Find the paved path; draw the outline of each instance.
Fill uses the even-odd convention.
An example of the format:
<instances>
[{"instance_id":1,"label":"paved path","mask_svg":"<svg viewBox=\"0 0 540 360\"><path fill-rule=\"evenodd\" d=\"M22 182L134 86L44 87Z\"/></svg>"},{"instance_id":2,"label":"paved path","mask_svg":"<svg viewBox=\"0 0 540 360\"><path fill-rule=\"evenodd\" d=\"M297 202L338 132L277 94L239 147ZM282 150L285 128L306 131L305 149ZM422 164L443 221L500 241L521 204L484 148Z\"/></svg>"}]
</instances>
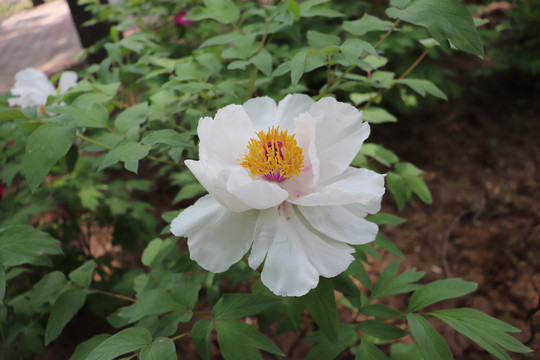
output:
<instances>
[{"instance_id":1,"label":"paved path","mask_svg":"<svg viewBox=\"0 0 540 360\"><path fill-rule=\"evenodd\" d=\"M0 93L10 90L14 83L14 77L17 72L27 67L35 67L50 76L70 66L73 62L73 58L81 49L81 45L69 11L68 3L64 0L58 0L18 13L0 21Z\"/></svg>"}]
</instances>

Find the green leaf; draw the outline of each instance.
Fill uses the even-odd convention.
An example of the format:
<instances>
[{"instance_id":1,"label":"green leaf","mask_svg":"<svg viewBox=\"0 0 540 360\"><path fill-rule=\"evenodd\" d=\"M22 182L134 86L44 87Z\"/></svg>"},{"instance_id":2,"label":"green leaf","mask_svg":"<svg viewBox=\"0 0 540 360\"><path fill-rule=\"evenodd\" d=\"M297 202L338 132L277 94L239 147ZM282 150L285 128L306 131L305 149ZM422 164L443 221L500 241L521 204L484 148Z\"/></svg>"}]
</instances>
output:
<instances>
[{"instance_id":1,"label":"green leaf","mask_svg":"<svg viewBox=\"0 0 540 360\"><path fill-rule=\"evenodd\" d=\"M418 176L424 172L413 164L409 162L399 162L394 165L395 167L396 172L400 173L401 175L414 176Z\"/></svg>"},{"instance_id":2,"label":"green leaf","mask_svg":"<svg viewBox=\"0 0 540 360\"><path fill-rule=\"evenodd\" d=\"M222 34L211 37L206 40L201 44L199 48L201 49L212 46L230 44L234 43L237 39L242 37L242 34L238 32L231 32L223 34Z\"/></svg>"},{"instance_id":3,"label":"green leaf","mask_svg":"<svg viewBox=\"0 0 540 360\"><path fill-rule=\"evenodd\" d=\"M507 333L519 332L520 330L514 327L477 310L469 308L459 308L455 309L435 311L431 315L443 321L450 326L463 335L471 339L491 354L500 359L510 360L511 358L505 352L503 348L513 352L522 353L527 353L533 351L522 344L515 338Z\"/></svg>"},{"instance_id":4,"label":"green leaf","mask_svg":"<svg viewBox=\"0 0 540 360\"><path fill-rule=\"evenodd\" d=\"M0 232L0 262L6 267L16 266L27 263L34 264L40 255L47 254L53 255L62 254L62 250L58 245L58 241L49 234L25 225L13 225Z\"/></svg>"},{"instance_id":5,"label":"green leaf","mask_svg":"<svg viewBox=\"0 0 540 360\"><path fill-rule=\"evenodd\" d=\"M168 338L158 338L150 345L142 348L137 359L142 360L177 360L176 348L173 341Z\"/></svg>"},{"instance_id":6,"label":"green leaf","mask_svg":"<svg viewBox=\"0 0 540 360\"><path fill-rule=\"evenodd\" d=\"M167 288L172 294L177 301L186 308L190 309L194 308L197 304L198 300L198 294L202 286L203 280L200 276L191 276L180 273L171 275L171 280L168 285Z\"/></svg>"},{"instance_id":7,"label":"green leaf","mask_svg":"<svg viewBox=\"0 0 540 360\"><path fill-rule=\"evenodd\" d=\"M276 355L282 356L286 355L280 349L261 333L253 327L243 322L231 321L215 321L218 342L222 355L225 360L249 360L262 359L261 355L256 349L260 349Z\"/></svg>"},{"instance_id":8,"label":"green leaf","mask_svg":"<svg viewBox=\"0 0 540 360\"><path fill-rule=\"evenodd\" d=\"M192 329L192 338L196 348L199 354L203 360L210 360L211 356L210 334L211 334L213 327L213 319L201 319L195 323Z\"/></svg>"},{"instance_id":9,"label":"green leaf","mask_svg":"<svg viewBox=\"0 0 540 360\"><path fill-rule=\"evenodd\" d=\"M138 161L147 156L150 150L151 146L142 144L128 140L124 140L116 146L105 156L98 169L100 171L120 161L124 162L124 165L127 170L137 173L138 169Z\"/></svg>"},{"instance_id":10,"label":"green leaf","mask_svg":"<svg viewBox=\"0 0 540 360\"><path fill-rule=\"evenodd\" d=\"M365 315L374 317L379 318L386 318L396 316L400 314L400 311L396 309L383 304L371 304L366 306L360 311Z\"/></svg>"},{"instance_id":11,"label":"green leaf","mask_svg":"<svg viewBox=\"0 0 540 360\"><path fill-rule=\"evenodd\" d=\"M346 300L350 305L345 302L346 306L351 307L351 306L356 309L360 309L362 306L362 296L358 287L356 283L354 283L347 273L343 272L332 279L335 290L341 292ZM344 300L342 297L342 303Z\"/></svg>"},{"instance_id":12,"label":"green leaf","mask_svg":"<svg viewBox=\"0 0 540 360\"><path fill-rule=\"evenodd\" d=\"M379 232L376 236L376 238L374 242L374 244L387 251L399 257L404 258L405 258L405 256L401 250L386 236L383 234Z\"/></svg>"},{"instance_id":13,"label":"green leaf","mask_svg":"<svg viewBox=\"0 0 540 360\"><path fill-rule=\"evenodd\" d=\"M79 96L75 99L71 105L72 106L83 108L89 108L96 104L101 104L110 101L114 96L100 93L86 93Z\"/></svg>"},{"instance_id":14,"label":"green leaf","mask_svg":"<svg viewBox=\"0 0 540 360\"><path fill-rule=\"evenodd\" d=\"M53 113L72 115L76 121L79 127L96 128L108 128L108 112L104 106L100 104L93 104L90 109L85 108L76 106L50 106L45 109Z\"/></svg>"},{"instance_id":15,"label":"green leaf","mask_svg":"<svg viewBox=\"0 0 540 360\"><path fill-rule=\"evenodd\" d=\"M298 83L306 68L306 64L307 58L309 51L308 49L303 49L294 55L290 62L291 80L291 84L294 85L298 84Z\"/></svg>"},{"instance_id":16,"label":"green leaf","mask_svg":"<svg viewBox=\"0 0 540 360\"><path fill-rule=\"evenodd\" d=\"M408 335L408 332L394 325L377 320L366 320L361 322L357 326L358 330L362 331L366 334L381 339L389 340L393 339L397 339Z\"/></svg>"},{"instance_id":17,"label":"green leaf","mask_svg":"<svg viewBox=\"0 0 540 360\"><path fill-rule=\"evenodd\" d=\"M22 171L27 181L30 190L34 191L47 175L54 164L61 158L67 154L74 140L77 126L77 122L71 122L65 126L53 124L49 124L41 126L32 133L29 137L26 144L26 148L22 163Z\"/></svg>"},{"instance_id":18,"label":"green leaf","mask_svg":"<svg viewBox=\"0 0 540 360\"><path fill-rule=\"evenodd\" d=\"M341 52L351 65L365 52L374 56L377 57L379 56L375 48L369 43L363 40L359 39L347 39L340 47Z\"/></svg>"},{"instance_id":19,"label":"green leaf","mask_svg":"<svg viewBox=\"0 0 540 360\"><path fill-rule=\"evenodd\" d=\"M326 337L322 331L316 331L307 335L302 341L317 342L310 350L305 360L319 360L335 359L339 355L350 345L358 339L358 335L354 326L349 324L339 324L338 331L338 339L337 343L331 341Z\"/></svg>"},{"instance_id":20,"label":"green leaf","mask_svg":"<svg viewBox=\"0 0 540 360\"><path fill-rule=\"evenodd\" d=\"M364 143L361 148L359 152L374 159L384 165L390 167L394 163L395 163L400 159L393 152L385 148L381 145L376 144L372 143Z\"/></svg>"},{"instance_id":21,"label":"green leaf","mask_svg":"<svg viewBox=\"0 0 540 360\"><path fill-rule=\"evenodd\" d=\"M384 268L379 276L370 296L370 300L373 300L384 297L399 294L413 291L422 286L418 284L412 284L424 276L424 272L417 272L414 268L403 272L395 277L400 264L400 260L395 260Z\"/></svg>"},{"instance_id":22,"label":"green leaf","mask_svg":"<svg viewBox=\"0 0 540 360\"><path fill-rule=\"evenodd\" d=\"M235 40L234 44L228 48L222 53L222 57L226 59L247 59L256 52L259 45L256 41L256 34L245 34Z\"/></svg>"},{"instance_id":23,"label":"green leaf","mask_svg":"<svg viewBox=\"0 0 540 360\"><path fill-rule=\"evenodd\" d=\"M382 212L377 213L377 214L367 217L367 220L371 221L380 226L383 225L397 226L405 222L407 220L396 215L391 214Z\"/></svg>"},{"instance_id":24,"label":"green leaf","mask_svg":"<svg viewBox=\"0 0 540 360\"><path fill-rule=\"evenodd\" d=\"M288 0L288 9L287 9L293 16L296 22L297 21L300 19L300 7L298 3L294 0Z\"/></svg>"},{"instance_id":25,"label":"green leaf","mask_svg":"<svg viewBox=\"0 0 540 360\"><path fill-rule=\"evenodd\" d=\"M71 288L60 295L53 305L49 316L45 333L45 346L51 343L61 332L66 325L76 314L83 305L86 298L86 294L85 290L78 288Z\"/></svg>"},{"instance_id":26,"label":"green leaf","mask_svg":"<svg viewBox=\"0 0 540 360\"><path fill-rule=\"evenodd\" d=\"M403 84L408 86L422 96L429 94L441 99L448 100L447 97L435 84L428 80L422 79L399 79L395 81L398 84Z\"/></svg>"},{"instance_id":27,"label":"green leaf","mask_svg":"<svg viewBox=\"0 0 540 360\"><path fill-rule=\"evenodd\" d=\"M347 21L343 22L343 29L348 32L356 36L365 36L368 32L375 31L388 31L393 25L393 23L388 21L382 20L372 15L365 13L360 19L352 21Z\"/></svg>"},{"instance_id":28,"label":"green leaf","mask_svg":"<svg viewBox=\"0 0 540 360\"><path fill-rule=\"evenodd\" d=\"M320 277L318 286L307 294L299 298L300 302L304 306L321 329L330 340L334 342L338 340L338 314L335 299L333 284L331 279Z\"/></svg>"},{"instance_id":29,"label":"green leaf","mask_svg":"<svg viewBox=\"0 0 540 360\"><path fill-rule=\"evenodd\" d=\"M0 121L9 120L33 120L33 119L26 116L22 111L15 109L0 106Z\"/></svg>"},{"instance_id":30,"label":"green leaf","mask_svg":"<svg viewBox=\"0 0 540 360\"><path fill-rule=\"evenodd\" d=\"M81 202L82 207L90 210L95 211L98 207L100 203L100 200L104 198L105 196L96 185L91 184L84 186L77 192L77 194Z\"/></svg>"},{"instance_id":31,"label":"green leaf","mask_svg":"<svg viewBox=\"0 0 540 360\"><path fill-rule=\"evenodd\" d=\"M351 275L362 283L367 289L372 290L372 284L371 279L364 266L360 260L354 260L349 267L345 272Z\"/></svg>"},{"instance_id":32,"label":"green leaf","mask_svg":"<svg viewBox=\"0 0 540 360\"><path fill-rule=\"evenodd\" d=\"M404 177L390 170L386 175L386 180L388 188L392 194L396 203L398 210L400 211L404 208L405 203L411 199L411 191L410 187Z\"/></svg>"},{"instance_id":33,"label":"green leaf","mask_svg":"<svg viewBox=\"0 0 540 360\"><path fill-rule=\"evenodd\" d=\"M151 240L146 247L143 252L141 259L142 264L146 266L151 267L159 264L159 262L154 262L154 260L164 247L165 242L158 238L154 238L156 239Z\"/></svg>"},{"instance_id":34,"label":"green leaf","mask_svg":"<svg viewBox=\"0 0 540 360\"><path fill-rule=\"evenodd\" d=\"M122 308L118 311L118 315L123 318L128 319L130 323L137 321L146 316L153 315L157 315L173 311L178 311L183 309L183 307L180 303L176 301L170 293L161 289L154 289L137 294L137 302L132 305Z\"/></svg>"},{"instance_id":35,"label":"green leaf","mask_svg":"<svg viewBox=\"0 0 540 360\"><path fill-rule=\"evenodd\" d=\"M386 110L385 109L373 106L371 106L363 111L363 120L368 121L366 122L377 124L389 122L397 122L397 118Z\"/></svg>"},{"instance_id":36,"label":"green leaf","mask_svg":"<svg viewBox=\"0 0 540 360\"><path fill-rule=\"evenodd\" d=\"M39 306L47 302L52 303L55 301L63 289L67 282L65 276L62 272L58 271L54 271L44 276L39 282L34 285L30 294L30 304L33 306Z\"/></svg>"},{"instance_id":37,"label":"green leaf","mask_svg":"<svg viewBox=\"0 0 540 360\"><path fill-rule=\"evenodd\" d=\"M259 53L250 59L248 63L252 63L263 73L267 76L270 77L272 74L272 57L270 53L265 49L262 49Z\"/></svg>"},{"instance_id":38,"label":"green leaf","mask_svg":"<svg viewBox=\"0 0 540 360\"><path fill-rule=\"evenodd\" d=\"M404 179L412 191L424 202L428 204L432 204L432 197L429 189L424 181L421 177L417 176L403 176Z\"/></svg>"},{"instance_id":39,"label":"green leaf","mask_svg":"<svg viewBox=\"0 0 540 360\"><path fill-rule=\"evenodd\" d=\"M423 360L423 359L420 353L419 348L416 344L412 343L407 344L403 343L395 343L391 346L390 355L391 360Z\"/></svg>"},{"instance_id":40,"label":"green leaf","mask_svg":"<svg viewBox=\"0 0 540 360\"><path fill-rule=\"evenodd\" d=\"M84 287L88 287L91 283L94 270L95 266L95 260L88 260L83 264L76 269L69 273L69 279L79 286Z\"/></svg>"},{"instance_id":41,"label":"green leaf","mask_svg":"<svg viewBox=\"0 0 540 360\"><path fill-rule=\"evenodd\" d=\"M364 338L361 343L360 347L356 348L356 353L355 360L389 360L389 358L375 345L369 342Z\"/></svg>"},{"instance_id":42,"label":"green leaf","mask_svg":"<svg viewBox=\"0 0 540 360\"><path fill-rule=\"evenodd\" d=\"M280 298L273 296L246 294L224 294L215 305L212 312L213 316L216 320L229 320L236 319L257 314L269 307L280 302Z\"/></svg>"},{"instance_id":43,"label":"green leaf","mask_svg":"<svg viewBox=\"0 0 540 360\"><path fill-rule=\"evenodd\" d=\"M185 136L173 130L169 129L164 129L160 130L156 130L147 132L142 138L141 142L148 145L163 144L168 145L174 147L193 147L193 143Z\"/></svg>"},{"instance_id":44,"label":"green leaf","mask_svg":"<svg viewBox=\"0 0 540 360\"><path fill-rule=\"evenodd\" d=\"M342 17L343 14L335 10L331 9L327 7L321 7L316 5L328 2L330 0L308 0L300 2L300 11L301 17L311 17L318 16L334 18L335 17Z\"/></svg>"},{"instance_id":45,"label":"green leaf","mask_svg":"<svg viewBox=\"0 0 540 360\"><path fill-rule=\"evenodd\" d=\"M453 279L448 279L438 280L424 286L413 293L409 301L408 312L412 312L417 311L437 302L466 295L467 294L476 290L477 288L477 284L473 282L469 282L458 278Z\"/></svg>"},{"instance_id":46,"label":"green leaf","mask_svg":"<svg viewBox=\"0 0 540 360\"><path fill-rule=\"evenodd\" d=\"M206 19L213 19L223 24L236 23L240 15L240 10L232 0L204 0L204 8L198 6L190 10L185 17L186 20L191 20L196 21Z\"/></svg>"},{"instance_id":47,"label":"green leaf","mask_svg":"<svg viewBox=\"0 0 540 360\"><path fill-rule=\"evenodd\" d=\"M187 184L182 186L180 190L173 200L173 204L175 204L183 200L191 199L204 194L208 191L200 184L198 183L193 183L191 184Z\"/></svg>"},{"instance_id":48,"label":"green leaf","mask_svg":"<svg viewBox=\"0 0 540 360\"><path fill-rule=\"evenodd\" d=\"M151 328L151 332L153 337L166 337L174 335L178 329L178 324L181 322L189 322L192 318L192 312L187 312L184 310L174 312L170 313L160 318L158 322Z\"/></svg>"},{"instance_id":49,"label":"green leaf","mask_svg":"<svg viewBox=\"0 0 540 360\"><path fill-rule=\"evenodd\" d=\"M124 110L119 114L115 120L115 126L117 130L121 133L126 133L133 128L141 124L146 120L148 112L148 102L142 102Z\"/></svg>"},{"instance_id":50,"label":"green leaf","mask_svg":"<svg viewBox=\"0 0 540 360\"><path fill-rule=\"evenodd\" d=\"M3 304L4 299L5 295L6 287L6 277L3 264L0 261L0 304Z\"/></svg>"},{"instance_id":51,"label":"green leaf","mask_svg":"<svg viewBox=\"0 0 540 360\"><path fill-rule=\"evenodd\" d=\"M410 329L412 335L419 347L421 353L424 359L437 360L453 360L452 354L446 343L439 333L435 330L433 328L425 318L420 315L411 313L407 315L407 319Z\"/></svg>"},{"instance_id":52,"label":"green leaf","mask_svg":"<svg viewBox=\"0 0 540 360\"><path fill-rule=\"evenodd\" d=\"M140 327L132 327L121 331L104 340L89 354L85 360L112 360L123 354L135 352L146 346L151 344L152 338L148 330Z\"/></svg>"},{"instance_id":53,"label":"green leaf","mask_svg":"<svg viewBox=\"0 0 540 360\"><path fill-rule=\"evenodd\" d=\"M314 49L319 51L327 47L331 46L340 45L341 41L340 37L335 35L323 33L316 31L312 30L308 30L306 36L307 34L307 40L309 45Z\"/></svg>"},{"instance_id":54,"label":"green leaf","mask_svg":"<svg viewBox=\"0 0 540 360\"><path fill-rule=\"evenodd\" d=\"M464 5L458 0L412 0L403 8L391 7L386 10L386 14L392 18L399 18L413 24L425 27L428 31L439 43L442 47L448 50L450 49L448 41L460 50L481 56L485 55L484 54L482 43L470 14Z\"/></svg>"},{"instance_id":55,"label":"green leaf","mask_svg":"<svg viewBox=\"0 0 540 360\"><path fill-rule=\"evenodd\" d=\"M85 360L90 352L92 351L100 344L105 340L111 336L108 334L99 334L81 343L76 347L74 352L68 360Z\"/></svg>"},{"instance_id":56,"label":"green leaf","mask_svg":"<svg viewBox=\"0 0 540 360\"><path fill-rule=\"evenodd\" d=\"M114 96L117 94L121 84L120 82L114 82L112 83L105 84L95 83L91 85L93 89L105 94L109 96Z\"/></svg>"}]
</instances>

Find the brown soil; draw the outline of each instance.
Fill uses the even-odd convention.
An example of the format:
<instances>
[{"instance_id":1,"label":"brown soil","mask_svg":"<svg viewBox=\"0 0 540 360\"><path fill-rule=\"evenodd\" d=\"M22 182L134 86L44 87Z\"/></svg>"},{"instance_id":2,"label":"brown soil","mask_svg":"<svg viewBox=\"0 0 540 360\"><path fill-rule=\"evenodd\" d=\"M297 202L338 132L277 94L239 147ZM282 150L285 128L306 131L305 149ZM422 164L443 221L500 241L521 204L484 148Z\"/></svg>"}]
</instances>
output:
<instances>
[{"instance_id":1,"label":"brown soil","mask_svg":"<svg viewBox=\"0 0 540 360\"><path fill-rule=\"evenodd\" d=\"M465 87L471 89L458 101L442 102L427 110L399 120L398 124L374 126L374 135L371 140L382 144L396 152L400 158L411 162L426 171L425 179L433 195L433 204L427 205L416 199L409 203L399 215L409 220L397 228L383 230L407 256L403 264L407 268L415 267L426 272L425 282L450 277L458 277L478 283L478 290L471 295L448 303L437 308L468 306L475 308L509 323L523 331L515 336L536 352L527 356L512 355L512 359L538 359L540 344L540 119L540 88L534 80L520 74L500 74L487 79L471 78ZM451 347L456 359L471 360L493 358L467 339L440 324L434 323ZM386 197L384 210L398 214L390 197Z\"/></svg>"}]
</instances>

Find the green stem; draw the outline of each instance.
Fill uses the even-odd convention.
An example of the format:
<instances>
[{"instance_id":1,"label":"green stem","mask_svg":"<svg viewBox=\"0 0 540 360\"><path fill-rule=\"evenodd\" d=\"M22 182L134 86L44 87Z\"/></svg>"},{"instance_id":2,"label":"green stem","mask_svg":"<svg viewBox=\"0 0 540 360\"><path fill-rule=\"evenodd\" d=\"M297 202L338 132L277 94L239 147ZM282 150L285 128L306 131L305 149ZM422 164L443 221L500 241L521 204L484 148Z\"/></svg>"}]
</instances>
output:
<instances>
[{"instance_id":1,"label":"green stem","mask_svg":"<svg viewBox=\"0 0 540 360\"><path fill-rule=\"evenodd\" d=\"M255 84L258 72L258 70L254 64L250 64L250 71L248 87L246 94L246 100L249 100L252 96L255 88ZM266 40L267 40L270 23L269 21L266 21L266 25L265 30L258 49L257 48L256 54L255 56L261 52L264 48Z\"/></svg>"},{"instance_id":2,"label":"green stem","mask_svg":"<svg viewBox=\"0 0 540 360\"><path fill-rule=\"evenodd\" d=\"M374 48L378 48L386 39L389 35L393 32L400 22L400 20L399 18L395 20L395 21L391 27L381 38L374 46ZM366 56L367 58L367 53L366 55L361 59L365 59Z\"/></svg>"},{"instance_id":3,"label":"green stem","mask_svg":"<svg viewBox=\"0 0 540 360\"><path fill-rule=\"evenodd\" d=\"M409 75L412 70L417 67L420 62L424 59L430 50L432 48L427 48L398 78L397 80L400 80L404 78ZM370 106L376 99L384 94L394 87L396 84L394 81L388 88L384 89L379 89L375 96L371 97L366 104L367 105L364 105L362 109L364 110Z\"/></svg>"},{"instance_id":4,"label":"green stem","mask_svg":"<svg viewBox=\"0 0 540 360\"><path fill-rule=\"evenodd\" d=\"M409 75L409 74L425 57L428 53L430 51L431 47L428 47L409 67L398 79L402 79Z\"/></svg>"},{"instance_id":5,"label":"green stem","mask_svg":"<svg viewBox=\"0 0 540 360\"><path fill-rule=\"evenodd\" d=\"M319 95L316 100L320 99L325 95L334 91L335 86L349 73L357 67L357 65L350 65L347 69L334 79L331 84L330 82L325 90L325 91L320 94ZM387 39L389 35L393 32L400 22L399 17L381 38L374 46L375 50ZM369 56L369 53L367 53L359 59L363 60Z\"/></svg>"},{"instance_id":6,"label":"green stem","mask_svg":"<svg viewBox=\"0 0 540 360\"><path fill-rule=\"evenodd\" d=\"M169 338L173 341L175 341L184 337L191 334L191 331L187 331L187 332L177 335L171 338Z\"/></svg>"},{"instance_id":7,"label":"green stem","mask_svg":"<svg viewBox=\"0 0 540 360\"><path fill-rule=\"evenodd\" d=\"M81 139L90 143L108 150L112 150L113 148L107 145L94 140L81 134L77 133L76 136L77 137Z\"/></svg>"},{"instance_id":8,"label":"green stem","mask_svg":"<svg viewBox=\"0 0 540 360\"><path fill-rule=\"evenodd\" d=\"M93 292L108 296L114 297L119 299L128 301L133 302L138 302L138 300L133 298L129 297L123 295L110 292L103 290L87 287L80 287L75 285L71 285L77 287Z\"/></svg>"}]
</instances>

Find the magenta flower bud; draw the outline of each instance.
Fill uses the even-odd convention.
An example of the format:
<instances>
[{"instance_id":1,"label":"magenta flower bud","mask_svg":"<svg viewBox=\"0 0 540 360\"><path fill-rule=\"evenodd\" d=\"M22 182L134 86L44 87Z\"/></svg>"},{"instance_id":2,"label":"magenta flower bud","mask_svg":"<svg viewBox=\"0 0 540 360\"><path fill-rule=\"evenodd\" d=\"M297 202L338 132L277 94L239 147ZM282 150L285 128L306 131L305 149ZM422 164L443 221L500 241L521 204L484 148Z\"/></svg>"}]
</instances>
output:
<instances>
[{"instance_id":1,"label":"magenta flower bud","mask_svg":"<svg viewBox=\"0 0 540 360\"><path fill-rule=\"evenodd\" d=\"M181 12L183 13L178 14L175 19L175 22L177 26L188 26L192 24L194 22L191 20L184 20L185 15L186 17L186 12Z\"/></svg>"}]
</instances>

